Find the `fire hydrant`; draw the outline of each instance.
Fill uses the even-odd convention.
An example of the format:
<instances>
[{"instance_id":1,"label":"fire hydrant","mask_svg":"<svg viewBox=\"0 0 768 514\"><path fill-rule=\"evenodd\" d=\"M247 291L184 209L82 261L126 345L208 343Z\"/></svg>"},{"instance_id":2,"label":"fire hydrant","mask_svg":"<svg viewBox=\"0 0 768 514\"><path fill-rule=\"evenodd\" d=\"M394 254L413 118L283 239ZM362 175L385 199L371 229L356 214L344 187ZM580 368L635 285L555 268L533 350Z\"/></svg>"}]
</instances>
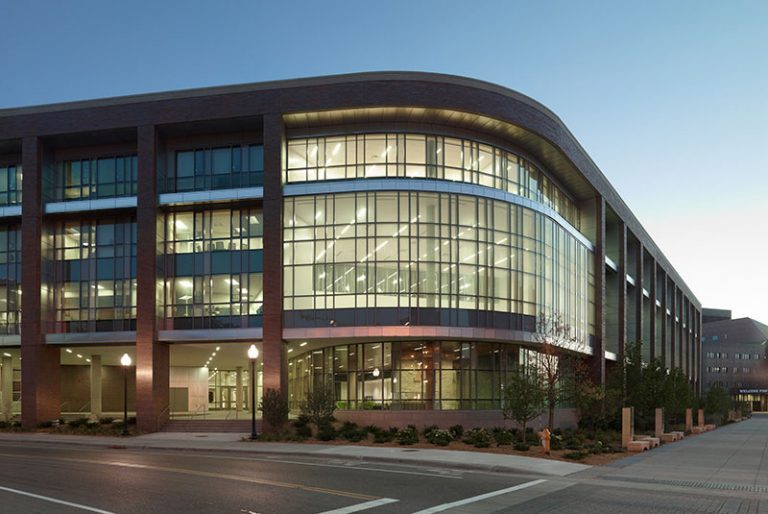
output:
<instances>
[{"instance_id":1,"label":"fire hydrant","mask_svg":"<svg viewBox=\"0 0 768 514\"><path fill-rule=\"evenodd\" d=\"M544 428L542 431L538 432L539 438L545 454L548 455L550 454L550 448L551 434L548 428Z\"/></svg>"}]
</instances>

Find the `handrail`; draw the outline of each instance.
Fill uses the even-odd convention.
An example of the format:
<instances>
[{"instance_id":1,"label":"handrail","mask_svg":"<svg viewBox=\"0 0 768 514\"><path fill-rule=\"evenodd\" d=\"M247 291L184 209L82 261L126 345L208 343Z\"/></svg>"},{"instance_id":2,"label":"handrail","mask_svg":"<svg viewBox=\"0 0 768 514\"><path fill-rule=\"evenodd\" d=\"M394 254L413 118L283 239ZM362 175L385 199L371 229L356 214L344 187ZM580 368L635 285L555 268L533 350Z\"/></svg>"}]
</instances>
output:
<instances>
[{"instance_id":1,"label":"handrail","mask_svg":"<svg viewBox=\"0 0 768 514\"><path fill-rule=\"evenodd\" d=\"M170 405L167 405L160 413L156 418L155 431L159 431L161 424L161 420L165 416L163 415L168 414L170 419Z\"/></svg>"}]
</instances>

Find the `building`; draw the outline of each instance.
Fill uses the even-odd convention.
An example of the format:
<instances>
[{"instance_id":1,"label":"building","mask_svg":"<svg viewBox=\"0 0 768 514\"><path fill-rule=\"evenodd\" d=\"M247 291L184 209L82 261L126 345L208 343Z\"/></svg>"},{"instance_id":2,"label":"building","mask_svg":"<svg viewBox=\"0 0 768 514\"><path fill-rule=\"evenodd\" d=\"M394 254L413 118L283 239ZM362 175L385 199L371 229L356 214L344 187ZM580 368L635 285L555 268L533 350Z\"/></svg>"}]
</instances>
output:
<instances>
[{"instance_id":1,"label":"building","mask_svg":"<svg viewBox=\"0 0 768 514\"><path fill-rule=\"evenodd\" d=\"M603 382L606 368L622 358L625 342L642 341L644 359L663 356L667 366L682 367L698 388L700 364L700 303L617 193L558 117L536 101L501 86L464 78L426 73L377 72L221 87L0 110L0 252L3 385L5 414L19 413L26 427L69 413L118 412L121 404L119 356L126 351L135 358L129 402L142 430L155 430L175 414L243 410L250 391L246 348L254 342L260 350L257 387L289 390L294 407L309 387L333 383L341 417L445 422L450 419L496 424L506 375L519 361L536 357L535 318L541 312L562 315L591 363L594 379Z\"/></svg>"},{"instance_id":2,"label":"building","mask_svg":"<svg viewBox=\"0 0 768 514\"><path fill-rule=\"evenodd\" d=\"M768 411L768 326L750 318L731 319L731 311L703 309L703 319L713 319L702 324L702 339L703 365L702 384L704 393L714 386L719 386L729 392L736 401L750 403L753 411Z\"/></svg>"}]
</instances>

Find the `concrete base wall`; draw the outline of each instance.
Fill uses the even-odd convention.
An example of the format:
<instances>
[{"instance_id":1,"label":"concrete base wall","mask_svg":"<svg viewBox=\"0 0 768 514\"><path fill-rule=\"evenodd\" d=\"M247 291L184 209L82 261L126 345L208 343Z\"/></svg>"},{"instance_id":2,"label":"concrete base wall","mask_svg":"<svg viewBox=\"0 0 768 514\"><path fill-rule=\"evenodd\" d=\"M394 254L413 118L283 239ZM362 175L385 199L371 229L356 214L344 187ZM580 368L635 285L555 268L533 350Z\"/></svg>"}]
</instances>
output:
<instances>
[{"instance_id":1,"label":"concrete base wall","mask_svg":"<svg viewBox=\"0 0 768 514\"><path fill-rule=\"evenodd\" d=\"M438 411L421 410L407 411L345 410L336 410L333 415L340 421L349 421L362 425L374 425L384 428L392 426L402 427L412 423L418 428L431 425L435 425L444 428L459 424L465 428L480 427L490 428L504 426L512 429L518 425L512 420L504 420L500 410L480 410L472 411L468 410ZM576 428L578 421L576 409L556 409L555 414L555 428ZM538 431L546 426L548 416L546 412L538 418L528 423L528 427Z\"/></svg>"}]
</instances>

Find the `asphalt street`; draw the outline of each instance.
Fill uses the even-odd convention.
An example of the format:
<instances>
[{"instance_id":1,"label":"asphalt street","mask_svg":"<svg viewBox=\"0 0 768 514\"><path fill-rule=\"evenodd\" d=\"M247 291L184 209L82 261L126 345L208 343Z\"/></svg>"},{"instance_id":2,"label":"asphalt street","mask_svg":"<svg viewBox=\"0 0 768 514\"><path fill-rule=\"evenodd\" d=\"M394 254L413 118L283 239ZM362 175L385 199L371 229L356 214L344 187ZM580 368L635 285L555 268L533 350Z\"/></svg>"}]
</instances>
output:
<instances>
[{"instance_id":1,"label":"asphalt street","mask_svg":"<svg viewBox=\"0 0 768 514\"><path fill-rule=\"evenodd\" d=\"M457 465L400 464L314 456L239 454L233 452L164 450L156 448L101 448L23 440L0 440L0 512L5 513L229 513L240 514L369 512L374 513L542 513L768 513L768 415L755 418L603 466L560 476L520 472L490 472L467 469Z\"/></svg>"}]
</instances>

